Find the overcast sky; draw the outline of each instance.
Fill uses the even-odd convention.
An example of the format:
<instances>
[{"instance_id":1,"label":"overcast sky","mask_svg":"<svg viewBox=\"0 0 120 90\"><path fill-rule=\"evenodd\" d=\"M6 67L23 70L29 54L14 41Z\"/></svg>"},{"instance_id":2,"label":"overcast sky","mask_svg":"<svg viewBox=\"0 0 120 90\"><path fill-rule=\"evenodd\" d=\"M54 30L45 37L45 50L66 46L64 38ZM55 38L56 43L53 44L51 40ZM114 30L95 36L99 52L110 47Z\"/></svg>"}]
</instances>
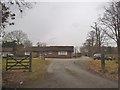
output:
<instances>
[{"instance_id":1,"label":"overcast sky","mask_svg":"<svg viewBox=\"0 0 120 90\"><path fill-rule=\"evenodd\" d=\"M34 46L38 41L41 42L45 42L49 45L69 45L80 46L85 42L87 35L88 32L92 30L90 26L96 21L99 15L99 14L103 14L104 9L103 8L104 4L105 6L105 2L38 2L33 8L29 10L26 10L24 14L23 14L21 19L21 14L15 21L15 25L8 28L7 27L7 31L14 30L21 30L28 34L29 39L33 42Z\"/></svg>"}]
</instances>

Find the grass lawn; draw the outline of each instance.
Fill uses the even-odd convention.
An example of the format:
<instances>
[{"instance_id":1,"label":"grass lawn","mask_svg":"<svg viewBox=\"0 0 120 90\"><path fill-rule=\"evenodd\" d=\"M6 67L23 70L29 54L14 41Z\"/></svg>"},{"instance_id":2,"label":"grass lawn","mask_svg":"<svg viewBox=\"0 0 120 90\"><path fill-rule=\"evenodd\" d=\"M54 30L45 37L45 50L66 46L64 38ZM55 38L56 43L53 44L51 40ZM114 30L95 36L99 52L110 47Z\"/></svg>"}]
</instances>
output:
<instances>
[{"instance_id":1,"label":"grass lawn","mask_svg":"<svg viewBox=\"0 0 120 90\"><path fill-rule=\"evenodd\" d=\"M2 64L3 68L3 87L13 88L17 88L20 87L20 81L23 81L23 84L26 83L30 82L28 83L35 81L35 80L44 78L45 74L46 76L46 71L47 67L50 63L50 61L35 59L33 59L32 62L32 72L25 71L21 70L7 71L5 71L5 60L3 60L3 66Z\"/></svg>"},{"instance_id":2,"label":"grass lawn","mask_svg":"<svg viewBox=\"0 0 120 90\"><path fill-rule=\"evenodd\" d=\"M101 60L91 60L93 61L89 61L85 63L88 68L88 69L92 71L100 74L105 76L110 79L114 80L118 80L118 63L117 63L114 61L107 61L106 59L105 64L106 62L105 68L106 72L104 73L101 72Z\"/></svg>"}]
</instances>

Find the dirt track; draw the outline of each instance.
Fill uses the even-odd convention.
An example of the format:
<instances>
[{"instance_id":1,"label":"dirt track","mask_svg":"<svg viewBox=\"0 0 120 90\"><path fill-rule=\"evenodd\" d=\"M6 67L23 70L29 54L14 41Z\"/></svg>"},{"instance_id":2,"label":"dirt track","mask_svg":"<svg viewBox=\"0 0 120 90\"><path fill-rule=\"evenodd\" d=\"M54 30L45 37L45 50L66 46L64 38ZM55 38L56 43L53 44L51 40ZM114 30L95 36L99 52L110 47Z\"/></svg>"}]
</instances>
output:
<instances>
[{"instance_id":1,"label":"dirt track","mask_svg":"<svg viewBox=\"0 0 120 90\"><path fill-rule=\"evenodd\" d=\"M50 61L52 62L47 70L48 75L47 76L47 77L40 81L39 80L35 82L31 83L33 84L26 85L23 87L32 88L116 88L118 87L118 83L117 82L113 82L104 78L101 77L93 74L83 69L78 65L77 66L74 62L78 60L85 60L87 59L88 61L88 58L83 57L80 59L55 59Z\"/></svg>"}]
</instances>

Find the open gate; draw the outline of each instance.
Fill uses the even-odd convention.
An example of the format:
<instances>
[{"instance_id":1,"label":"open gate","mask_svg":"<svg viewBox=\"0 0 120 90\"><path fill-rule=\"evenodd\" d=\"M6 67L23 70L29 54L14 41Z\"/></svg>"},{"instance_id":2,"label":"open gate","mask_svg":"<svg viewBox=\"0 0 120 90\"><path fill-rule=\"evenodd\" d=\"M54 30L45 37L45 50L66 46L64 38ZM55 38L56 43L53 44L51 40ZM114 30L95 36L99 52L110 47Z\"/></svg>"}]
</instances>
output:
<instances>
[{"instance_id":1,"label":"open gate","mask_svg":"<svg viewBox=\"0 0 120 90\"><path fill-rule=\"evenodd\" d=\"M30 55L14 56L12 56L7 54L6 63L6 71L11 70L28 70L30 73L32 71L31 67L32 68L31 66L32 62L32 55L30 52Z\"/></svg>"}]
</instances>

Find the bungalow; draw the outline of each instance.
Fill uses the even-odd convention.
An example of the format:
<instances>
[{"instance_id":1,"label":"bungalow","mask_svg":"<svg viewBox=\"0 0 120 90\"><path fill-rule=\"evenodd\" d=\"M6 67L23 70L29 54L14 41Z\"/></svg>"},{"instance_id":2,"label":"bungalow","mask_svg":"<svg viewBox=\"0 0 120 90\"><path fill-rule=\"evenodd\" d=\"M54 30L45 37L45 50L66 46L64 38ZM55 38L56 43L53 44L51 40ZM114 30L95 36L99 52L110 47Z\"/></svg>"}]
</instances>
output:
<instances>
[{"instance_id":1,"label":"bungalow","mask_svg":"<svg viewBox=\"0 0 120 90\"><path fill-rule=\"evenodd\" d=\"M21 52L25 54L30 54L28 53L32 52L32 56L34 57L38 57L43 58L41 57L48 58L72 58L73 56L74 47L72 46L47 46L45 47L30 47L19 49L20 51ZM5 52L9 53L12 53L13 51L13 49L11 48L3 48L3 53L7 53Z\"/></svg>"},{"instance_id":2,"label":"bungalow","mask_svg":"<svg viewBox=\"0 0 120 90\"><path fill-rule=\"evenodd\" d=\"M13 53L13 49L11 48L2 48L2 55L10 54Z\"/></svg>"},{"instance_id":3,"label":"bungalow","mask_svg":"<svg viewBox=\"0 0 120 90\"><path fill-rule=\"evenodd\" d=\"M23 55L24 53L24 46L22 45L20 45L16 47L11 48L13 47L3 47L2 50L2 54L4 55L8 54L12 54Z\"/></svg>"},{"instance_id":4,"label":"bungalow","mask_svg":"<svg viewBox=\"0 0 120 90\"><path fill-rule=\"evenodd\" d=\"M42 58L40 57L51 58L72 58L73 54L74 47L72 46L48 46L44 47L33 47L25 48L25 52L26 54L30 52L32 52L33 57L38 57Z\"/></svg>"}]
</instances>

